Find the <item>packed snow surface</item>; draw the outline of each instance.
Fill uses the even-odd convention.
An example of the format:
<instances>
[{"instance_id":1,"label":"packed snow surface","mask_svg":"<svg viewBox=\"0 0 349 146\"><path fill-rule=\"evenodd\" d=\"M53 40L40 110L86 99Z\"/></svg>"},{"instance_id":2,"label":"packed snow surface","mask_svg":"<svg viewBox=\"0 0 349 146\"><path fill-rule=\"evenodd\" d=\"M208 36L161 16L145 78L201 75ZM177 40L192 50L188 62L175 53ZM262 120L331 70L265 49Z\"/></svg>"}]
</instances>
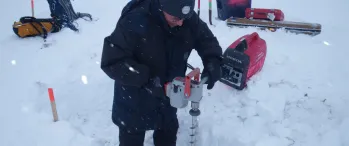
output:
<instances>
[{"instance_id":1,"label":"packed snow surface","mask_svg":"<svg viewBox=\"0 0 349 146\"><path fill-rule=\"evenodd\" d=\"M254 0L251 7L278 8L284 11L286 21L303 21L322 24L322 33L314 37L287 33L283 31L271 32L260 31L254 28L228 28L223 21L213 19L214 25L209 27L217 37L224 51L234 41L243 35L257 32L267 43L267 55L263 70L253 77L248 83L248 88L242 91L234 90L219 82L215 85L214 89L205 92L200 107L202 113L199 118L200 129L198 137L200 146L349 146L349 65L348 58L349 50L347 45L349 28L346 19L349 15L349 2L345 0L294 0L290 1L270 0ZM128 1L124 0L75 0L71 2L77 12L89 12L99 21L88 22L80 19L78 21L80 32L76 33L66 28L58 33L49 35L47 42L49 46L43 47L44 42L40 37L21 39L14 34L11 27L13 22L24 16L31 16L30 0L13 0L2 3L0 7L0 113L0 146L118 146L118 128L111 122L111 113L113 90L113 81L104 74L100 68L101 51L104 37L110 34L114 28L123 7ZM189 107L179 110L178 115L180 122L177 145L182 146L188 145L191 121ZM46 0L35 0L35 16L41 18L50 17L49 8ZM54 123L47 88L53 88L56 102L59 121ZM200 17L208 24L208 2L202 0ZM202 69L201 60L194 50L189 58L189 63ZM148 131L145 140L146 146L152 146L152 131ZM213 18L217 16L216 1L213 1Z\"/></svg>"}]
</instances>

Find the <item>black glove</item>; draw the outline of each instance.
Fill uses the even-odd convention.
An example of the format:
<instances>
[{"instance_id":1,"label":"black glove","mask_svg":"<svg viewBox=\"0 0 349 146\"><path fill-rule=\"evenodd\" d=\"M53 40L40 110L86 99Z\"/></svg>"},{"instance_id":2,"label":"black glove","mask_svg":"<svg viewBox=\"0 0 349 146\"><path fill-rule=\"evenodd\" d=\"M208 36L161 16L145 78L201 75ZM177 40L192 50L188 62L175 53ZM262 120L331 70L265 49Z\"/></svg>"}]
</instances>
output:
<instances>
[{"instance_id":1,"label":"black glove","mask_svg":"<svg viewBox=\"0 0 349 146\"><path fill-rule=\"evenodd\" d=\"M208 77L208 79L206 83L207 84L207 89L212 89L214 85L221 77L221 63L220 59L216 58L211 58L204 61L204 69L202 73L201 79L205 77Z\"/></svg>"},{"instance_id":2,"label":"black glove","mask_svg":"<svg viewBox=\"0 0 349 146\"><path fill-rule=\"evenodd\" d=\"M148 83L143 87L149 92L149 93L155 97L163 98L166 97L165 89L163 85L161 84L160 79L159 77L156 77L149 79Z\"/></svg>"},{"instance_id":3,"label":"black glove","mask_svg":"<svg viewBox=\"0 0 349 146\"><path fill-rule=\"evenodd\" d=\"M86 17L90 19L91 22L92 20L92 15L88 13L82 13L78 12L76 13L79 19L80 18ZM85 18L85 20L86 20L86 19Z\"/></svg>"}]
</instances>

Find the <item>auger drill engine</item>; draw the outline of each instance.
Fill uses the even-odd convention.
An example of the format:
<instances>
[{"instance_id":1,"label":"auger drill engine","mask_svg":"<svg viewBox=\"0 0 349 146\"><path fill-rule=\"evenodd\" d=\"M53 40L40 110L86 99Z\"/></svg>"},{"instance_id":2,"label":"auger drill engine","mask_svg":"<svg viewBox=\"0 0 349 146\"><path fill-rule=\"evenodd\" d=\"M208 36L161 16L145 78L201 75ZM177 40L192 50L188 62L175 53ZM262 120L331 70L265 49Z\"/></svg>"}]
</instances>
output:
<instances>
[{"instance_id":1,"label":"auger drill engine","mask_svg":"<svg viewBox=\"0 0 349 146\"><path fill-rule=\"evenodd\" d=\"M188 104L188 102L191 102L191 109L189 113L192 117L192 126L190 127L191 131L190 135L191 139L190 143L192 146L195 145L196 139L196 133L198 125L197 117L200 115L199 104L203 96L203 84L207 81L207 77L205 77L200 81L202 82L199 81L200 77L200 70L199 68L195 68L185 77L178 77L174 78L172 82L170 82L165 85L166 94L170 99L170 105L176 108L185 108ZM194 78L194 80L191 79Z\"/></svg>"}]
</instances>

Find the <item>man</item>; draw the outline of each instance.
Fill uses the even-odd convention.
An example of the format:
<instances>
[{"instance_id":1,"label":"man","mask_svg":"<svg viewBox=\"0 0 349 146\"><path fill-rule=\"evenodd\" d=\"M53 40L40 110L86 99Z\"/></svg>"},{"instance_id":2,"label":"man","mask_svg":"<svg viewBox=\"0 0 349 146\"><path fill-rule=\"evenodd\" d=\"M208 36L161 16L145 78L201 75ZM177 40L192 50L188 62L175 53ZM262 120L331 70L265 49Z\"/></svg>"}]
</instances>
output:
<instances>
[{"instance_id":1,"label":"man","mask_svg":"<svg viewBox=\"0 0 349 146\"><path fill-rule=\"evenodd\" d=\"M193 10L195 1L193 0L131 0L123 10L115 29L112 34L104 39L104 43L101 62L101 68L111 79L115 80L114 99L112 113L112 120L119 128L119 136L120 146L143 146L144 138L146 130L154 130L154 142L155 146L175 146L177 138L176 135L179 126L176 113L177 109L170 106L169 99L164 92L164 84L171 81L175 77L181 76L184 77L187 69L187 60L193 48L196 50L202 59L204 67L202 76L206 76L209 78L207 82L207 89L212 89L217 80L220 78L220 57L222 54L222 50L217 40L207 26L197 15Z\"/></svg>"}]
</instances>

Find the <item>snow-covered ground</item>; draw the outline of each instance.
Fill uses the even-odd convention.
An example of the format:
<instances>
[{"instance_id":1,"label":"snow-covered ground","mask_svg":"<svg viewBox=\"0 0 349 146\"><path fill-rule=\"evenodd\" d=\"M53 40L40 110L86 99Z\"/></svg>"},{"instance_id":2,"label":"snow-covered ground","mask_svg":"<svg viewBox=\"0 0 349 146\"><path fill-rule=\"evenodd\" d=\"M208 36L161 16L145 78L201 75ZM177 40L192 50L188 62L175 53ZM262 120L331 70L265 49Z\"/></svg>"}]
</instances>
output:
<instances>
[{"instance_id":1,"label":"snow-covered ground","mask_svg":"<svg viewBox=\"0 0 349 146\"><path fill-rule=\"evenodd\" d=\"M344 0L294 0L290 1L272 0L254 0L252 7L279 8L285 12L286 20L315 22L323 24L323 32L317 36L296 35L282 32L264 32L251 28L245 29L227 28L222 21L213 20L214 26L210 27L219 40L221 45L224 49L241 36L257 31L268 44L267 56L263 70L255 76L249 83L249 88L243 91L237 91L229 88L221 83L217 83L214 89L206 92L201 104L199 146L349 146L349 70L347 36L349 29L345 18L349 16L348 1ZM48 41L53 44L49 47L41 49L43 42L41 37L22 39L18 38L12 31L11 24L22 16L31 15L30 0L14 0L2 3L0 7L0 118L0 146L118 146L118 130L111 120L111 112L113 88L113 82L101 71L99 63L101 56L103 38L111 33L119 16L122 7L126 4L127 0L76 0L72 1L76 11L90 13L99 20L94 22L78 21L81 33L75 33L68 29L49 36ZM188 146L189 134L189 128L191 121L188 108L179 110L180 128L178 135L178 146ZM54 123L48 97L47 88L54 88L59 120ZM40 17L49 17L49 9L46 0L35 0L35 16ZM201 18L208 23L208 3L202 1ZM197 54L193 52L189 60L192 65L202 68L201 61ZM146 146L152 146L151 130L147 135L145 140ZM213 16L216 17L216 1L213 1Z\"/></svg>"}]
</instances>

